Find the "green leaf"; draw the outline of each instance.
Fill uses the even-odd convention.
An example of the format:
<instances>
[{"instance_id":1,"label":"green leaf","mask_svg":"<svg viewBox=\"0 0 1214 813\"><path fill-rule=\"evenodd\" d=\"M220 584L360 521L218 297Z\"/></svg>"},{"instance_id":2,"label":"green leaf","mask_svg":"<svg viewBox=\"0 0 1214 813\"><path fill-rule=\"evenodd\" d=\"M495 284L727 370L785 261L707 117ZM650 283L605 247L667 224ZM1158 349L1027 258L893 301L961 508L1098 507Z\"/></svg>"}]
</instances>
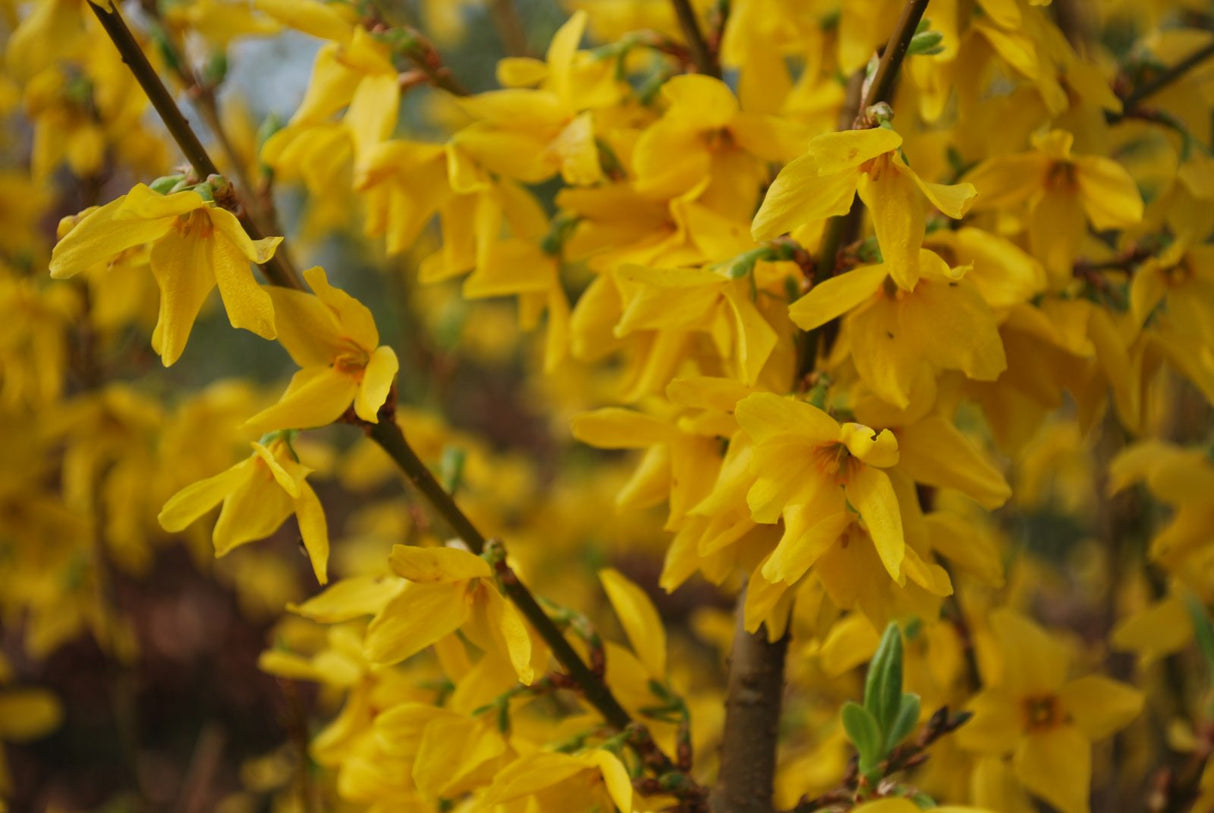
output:
<instances>
[{"instance_id":1,"label":"green leaf","mask_svg":"<svg viewBox=\"0 0 1214 813\"><path fill-rule=\"evenodd\" d=\"M919 695L911 693L902 693L898 712L891 727L886 731L885 748L887 752L891 750L903 740L916 726L919 718L921 705Z\"/></svg>"},{"instance_id":2,"label":"green leaf","mask_svg":"<svg viewBox=\"0 0 1214 813\"><path fill-rule=\"evenodd\" d=\"M903 679L901 634L896 623L891 622L886 628L870 665L866 679L864 705L873 715L883 732L889 731L899 710Z\"/></svg>"},{"instance_id":3,"label":"green leaf","mask_svg":"<svg viewBox=\"0 0 1214 813\"><path fill-rule=\"evenodd\" d=\"M867 775L875 769L883 757L881 732L876 719L866 708L849 700L842 708L841 717L844 728L849 738L855 746L859 755L859 767L861 772Z\"/></svg>"}]
</instances>

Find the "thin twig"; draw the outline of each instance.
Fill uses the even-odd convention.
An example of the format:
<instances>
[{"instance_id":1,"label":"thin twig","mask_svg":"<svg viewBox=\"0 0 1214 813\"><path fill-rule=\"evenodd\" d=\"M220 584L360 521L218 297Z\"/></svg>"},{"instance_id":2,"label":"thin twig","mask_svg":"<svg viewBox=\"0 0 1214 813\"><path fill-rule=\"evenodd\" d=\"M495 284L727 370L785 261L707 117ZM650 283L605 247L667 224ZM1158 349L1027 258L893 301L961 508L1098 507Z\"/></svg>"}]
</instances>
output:
<instances>
[{"instance_id":1,"label":"thin twig","mask_svg":"<svg viewBox=\"0 0 1214 813\"><path fill-rule=\"evenodd\" d=\"M671 0L675 12L698 73L717 78L721 78L721 71L717 56L707 42L700 27L699 22L689 0Z\"/></svg>"},{"instance_id":2,"label":"thin twig","mask_svg":"<svg viewBox=\"0 0 1214 813\"><path fill-rule=\"evenodd\" d=\"M89 6L146 94L174 140L180 148L200 181L219 174L218 169L190 126L173 98L150 63L116 6L107 8L89 0ZM267 280L276 285L303 290L304 286L299 277L284 259L276 255L262 267ZM238 215L249 237L256 240L265 236L241 206Z\"/></svg>"},{"instance_id":3,"label":"thin twig","mask_svg":"<svg viewBox=\"0 0 1214 813\"><path fill-rule=\"evenodd\" d=\"M927 8L929 0L908 0L879 61L876 71L858 112L858 116L863 116L869 107L878 103L891 101L897 75L908 50L910 43Z\"/></svg>"},{"instance_id":4,"label":"thin twig","mask_svg":"<svg viewBox=\"0 0 1214 813\"><path fill-rule=\"evenodd\" d=\"M501 559L496 567L498 580L507 596L544 640L580 690L583 697L616 729L629 732L629 744L655 774L680 773L678 767L656 744L645 727L634 721L601 678L573 648L550 617L545 613L534 596ZM409 444L395 418L392 405L394 398L390 399L380 414L378 423L370 424L353 419L393 460L413 485L475 554L483 554L490 543L433 475ZM704 794L688 777L685 794L691 801Z\"/></svg>"},{"instance_id":5,"label":"thin twig","mask_svg":"<svg viewBox=\"0 0 1214 813\"><path fill-rule=\"evenodd\" d=\"M1180 78L1186 73L1206 59L1214 55L1214 42L1211 42L1182 60L1136 88L1123 99L1124 109L1129 110L1135 107L1145 99L1163 89Z\"/></svg>"},{"instance_id":6,"label":"thin twig","mask_svg":"<svg viewBox=\"0 0 1214 813\"><path fill-rule=\"evenodd\" d=\"M524 57L529 55L526 33L513 0L493 0L490 4L490 11L496 31L505 51L508 56L517 57Z\"/></svg>"}]
</instances>

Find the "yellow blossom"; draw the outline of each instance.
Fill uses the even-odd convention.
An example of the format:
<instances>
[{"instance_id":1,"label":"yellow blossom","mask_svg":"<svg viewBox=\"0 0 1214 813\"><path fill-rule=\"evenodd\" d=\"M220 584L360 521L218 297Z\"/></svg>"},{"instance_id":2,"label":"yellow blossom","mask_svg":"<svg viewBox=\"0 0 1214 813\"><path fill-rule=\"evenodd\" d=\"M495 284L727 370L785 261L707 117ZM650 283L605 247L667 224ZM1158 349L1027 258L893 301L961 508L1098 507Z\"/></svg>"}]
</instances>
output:
<instances>
[{"instance_id":1,"label":"yellow blossom","mask_svg":"<svg viewBox=\"0 0 1214 813\"><path fill-rule=\"evenodd\" d=\"M275 338L274 308L269 294L253 278L248 264L268 262L282 237L251 240L235 216L190 190L162 196L140 183L127 194L95 210L79 221L56 245L49 265L52 278L65 278L104 265L133 247L150 244L150 265L161 292L159 316L151 341L166 367L178 360L207 294L218 285L231 324L268 339Z\"/></svg>"},{"instance_id":2,"label":"yellow blossom","mask_svg":"<svg viewBox=\"0 0 1214 813\"><path fill-rule=\"evenodd\" d=\"M245 426L252 431L262 433L280 429L296 429L324 426L336 421L352 404L357 417L372 423L378 422L378 411L385 403L399 366L395 352L389 347L379 345L379 335L370 311L353 297L330 285L322 268L314 267L303 274L315 294L280 288L270 289L279 323L279 340L300 367L279 402L249 419Z\"/></svg>"}]
</instances>

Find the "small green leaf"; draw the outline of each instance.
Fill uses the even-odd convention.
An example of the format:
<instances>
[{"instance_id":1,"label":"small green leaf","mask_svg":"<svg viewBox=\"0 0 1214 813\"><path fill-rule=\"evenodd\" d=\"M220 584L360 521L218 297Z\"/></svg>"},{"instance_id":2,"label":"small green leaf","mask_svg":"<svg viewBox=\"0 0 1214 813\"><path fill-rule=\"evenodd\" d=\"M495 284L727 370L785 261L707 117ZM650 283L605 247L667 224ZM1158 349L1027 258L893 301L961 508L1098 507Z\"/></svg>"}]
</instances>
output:
<instances>
[{"instance_id":1,"label":"small green leaf","mask_svg":"<svg viewBox=\"0 0 1214 813\"><path fill-rule=\"evenodd\" d=\"M891 622L886 628L870 665L865 686L864 705L878 722L882 731L889 731L898 713L902 691L902 647L901 634L896 623Z\"/></svg>"},{"instance_id":2,"label":"small green leaf","mask_svg":"<svg viewBox=\"0 0 1214 813\"><path fill-rule=\"evenodd\" d=\"M919 696L912 693L902 693L898 712L891 727L886 731L885 747L887 752L900 743L916 726L919 718L921 705Z\"/></svg>"},{"instance_id":3,"label":"small green leaf","mask_svg":"<svg viewBox=\"0 0 1214 813\"><path fill-rule=\"evenodd\" d=\"M874 770L884 756L881 746L882 737L877 721L867 709L849 700L842 708L841 717L844 728L858 752L860 770L867 775Z\"/></svg>"},{"instance_id":4,"label":"small green leaf","mask_svg":"<svg viewBox=\"0 0 1214 813\"><path fill-rule=\"evenodd\" d=\"M907 50L908 55L931 55L942 52L943 33L936 31L925 31L912 37Z\"/></svg>"}]
</instances>

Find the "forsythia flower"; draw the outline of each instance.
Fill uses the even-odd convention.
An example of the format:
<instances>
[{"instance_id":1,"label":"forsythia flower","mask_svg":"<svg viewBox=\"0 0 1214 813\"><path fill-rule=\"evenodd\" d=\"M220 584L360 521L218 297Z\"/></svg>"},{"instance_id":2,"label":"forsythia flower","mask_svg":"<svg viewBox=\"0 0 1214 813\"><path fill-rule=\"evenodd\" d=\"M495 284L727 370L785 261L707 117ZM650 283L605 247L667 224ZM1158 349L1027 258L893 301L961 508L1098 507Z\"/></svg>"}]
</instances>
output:
<instances>
[{"instance_id":1,"label":"forsythia flower","mask_svg":"<svg viewBox=\"0 0 1214 813\"><path fill-rule=\"evenodd\" d=\"M347 293L330 285L322 268L314 267L303 274L316 295L282 288L271 288L271 294L279 322L279 340L300 367L279 402L250 418L246 425L250 430L262 433L285 428L301 429L328 425L338 419L352 404L358 417L370 423L378 422L378 411L386 400L400 364L392 348L379 345L379 335L370 311Z\"/></svg>"},{"instance_id":2,"label":"forsythia flower","mask_svg":"<svg viewBox=\"0 0 1214 813\"><path fill-rule=\"evenodd\" d=\"M947 185L925 182L909 167L899 153L903 137L891 129L882 127L818 135L811 141L807 153L784 167L770 188L753 222L752 235L756 241L766 240L811 222L849 213L857 193L872 213L874 230L891 277L901 289L913 289L919 277L919 252L925 232L927 209L924 198L949 217L960 218L966 213L976 192L971 184Z\"/></svg>"},{"instance_id":3,"label":"forsythia flower","mask_svg":"<svg viewBox=\"0 0 1214 813\"><path fill-rule=\"evenodd\" d=\"M615 809L631 813L633 790L627 770L618 756L604 749L595 749L579 753L538 752L518 760L497 774L482 802L487 808L529 798L533 801L525 809L549 813L562 813L575 810L604 811Z\"/></svg>"},{"instance_id":4,"label":"forsythia flower","mask_svg":"<svg viewBox=\"0 0 1214 813\"><path fill-rule=\"evenodd\" d=\"M223 506L213 531L216 556L222 556L234 548L272 535L289 515L296 514L303 543L319 583L326 584L329 543L327 527L322 507L314 491L304 478L312 471L299 462L287 440L280 436L265 444L253 443L254 455L221 473L187 486L168 500L158 516L162 528L171 533L181 532L222 500Z\"/></svg>"},{"instance_id":5,"label":"forsythia flower","mask_svg":"<svg viewBox=\"0 0 1214 813\"><path fill-rule=\"evenodd\" d=\"M1028 232L1033 255L1040 260L1059 284L1069 280L1080 242L1086 232L1085 220L1098 230L1129 226L1142 219L1143 202L1133 179L1124 168L1111 159L1094 155L1072 156L1073 135L1060 129L1033 136L1034 152L992 158L977 167L966 178L979 190L975 210L1003 209L1026 200L1029 208Z\"/></svg>"},{"instance_id":6,"label":"forsythia flower","mask_svg":"<svg viewBox=\"0 0 1214 813\"><path fill-rule=\"evenodd\" d=\"M168 367L182 354L195 319L208 293L217 284L231 324L272 340L276 335L273 304L268 293L253 278L249 263L265 263L272 257L282 237L251 240L235 216L190 190L162 196L141 183L126 194L84 216L55 246L49 266L52 278L67 278L109 262L129 249L150 243L150 265L161 291L159 318L152 336L152 345Z\"/></svg>"},{"instance_id":7,"label":"forsythia flower","mask_svg":"<svg viewBox=\"0 0 1214 813\"><path fill-rule=\"evenodd\" d=\"M885 470L898 464L897 440L887 429L879 432L856 423L839 424L828 414L810 404L766 393L754 393L738 403L735 413L739 424L755 441L752 468L756 478L746 497L755 521L772 524L783 515L786 533L762 570L765 579L793 584L855 519L855 512L864 520L883 565L895 581L904 582L903 565L906 551L898 500Z\"/></svg>"},{"instance_id":8,"label":"forsythia flower","mask_svg":"<svg viewBox=\"0 0 1214 813\"><path fill-rule=\"evenodd\" d=\"M366 654L372 662L384 664L397 664L459 629L485 651L497 653L512 665L520 681L529 685L534 677L531 639L520 613L502 597L492 582L492 568L486 560L458 548L424 548L394 544L389 560L392 570L407 581L403 589L379 610L366 631Z\"/></svg>"},{"instance_id":9,"label":"forsythia flower","mask_svg":"<svg viewBox=\"0 0 1214 813\"><path fill-rule=\"evenodd\" d=\"M1028 789L1066 813L1087 812L1091 765L1090 743L1123 728L1142 711L1142 693L1124 684L1096 674L1067 681L1070 658L1067 648L1034 623L1008 610L998 610L992 615L991 626L1003 656L1001 674L993 681L987 676L987 686L969 703L975 717L956 734L964 748L991 754L1013 753L1013 773Z\"/></svg>"}]
</instances>

